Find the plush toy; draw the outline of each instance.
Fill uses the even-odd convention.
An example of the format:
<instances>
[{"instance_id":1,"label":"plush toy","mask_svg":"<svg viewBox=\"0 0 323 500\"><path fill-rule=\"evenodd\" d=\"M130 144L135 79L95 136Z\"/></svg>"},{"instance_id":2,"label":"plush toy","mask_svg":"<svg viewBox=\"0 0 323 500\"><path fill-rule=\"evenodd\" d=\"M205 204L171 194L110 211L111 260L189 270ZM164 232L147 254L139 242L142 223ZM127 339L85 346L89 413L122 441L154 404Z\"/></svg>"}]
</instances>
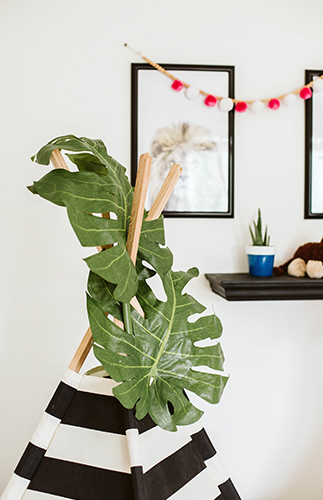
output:
<instances>
[{"instance_id":1,"label":"plush toy","mask_svg":"<svg viewBox=\"0 0 323 500\"><path fill-rule=\"evenodd\" d=\"M284 264L278 267L275 267L273 271L275 275L282 275L287 272L289 275L297 277L302 277L306 274L311 278L321 279L323 276L323 237L321 242L308 243L299 247L292 258Z\"/></svg>"}]
</instances>

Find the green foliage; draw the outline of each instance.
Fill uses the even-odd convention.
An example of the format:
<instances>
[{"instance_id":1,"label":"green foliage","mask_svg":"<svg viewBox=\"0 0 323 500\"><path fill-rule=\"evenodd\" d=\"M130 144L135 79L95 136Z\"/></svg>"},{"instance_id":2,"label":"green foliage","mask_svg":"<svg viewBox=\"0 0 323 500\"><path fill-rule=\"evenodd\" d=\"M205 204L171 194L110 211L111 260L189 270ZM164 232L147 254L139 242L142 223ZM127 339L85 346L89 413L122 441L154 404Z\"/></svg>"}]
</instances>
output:
<instances>
[{"instance_id":1,"label":"green foliage","mask_svg":"<svg viewBox=\"0 0 323 500\"><path fill-rule=\"evenodd\" d=\"M137 291L137 275L135 267L126 250L126 242L133 198L133 190L125 174L125 168L107 154L106 149L102 141L95 141L84 138L77 138L73 136L65 136L54 140L40 150L33 158L39 163L48 164L53 149L60 148L75 151L90 150L92 153L81 154L79 160L76 155L69 155L71 160L79 167L82 163L82 171L70 172L61 169L51 171L28 189L44 198L58 205L66 207L70 222L82 246L89 247L113 245L110 249L95 254L85 259L88 266L92 271L108 282L116 285L113 294L116 299L123 302L129 302ZM139 256L149 261L157 272L167 272L172 264L172 255L169 249L160 247L165 244L164 237L163 221L161 217L157 221L144 222L139 244ZM116 219L106 219L93 214L108 212L115 214Z\"/></svg>"},{"instance_id":2,"label":"green foliage","mask_svg":"<svg viewBox=\"0 0 323 500\"><path fill-rule=\"evenodd\" d=\"M173 272L171 268L173 260L172 252L165 246L163 218L149 222L143 220L136 265L133 264L126 250L126 243L133 197L133 190L125 174L125 169L115 160L109 156L102 141L68 135L55 139L42 148L33 159L39 163L48 165L53 150L57 148L73 152L67 155L79 170L75 172L60 170L51 171L29 188L34 193L60 206L66 207L70 222L81 244L86 247L112 245L108 249L87 257L85 261L90 269L88 284L88 314L94 341L94 353L111 377L120 383L114 390L114 394L126 408L136 407L136 417L141 420L148 413L155 422L164 429L175 431L178 425L192 424L203 415L186 397L184 389L194 392L210 403L218 403L228 378L222 374L224 357L219 343L203 347L196 345L198 341L207 339L216 340L222 335L222 325L216 315L202 316L194 322L188 321L191 315L204 312L205 308L183 290L187 283L198 274L197 268L185 272ZM160 277L167 297L166 302L158 300L147 282L157 271ZM135 293L145 313L145 320L128 304ZM111 316L125 322L127 332L122 330L111 320ZM114 214L113 218L107 219L93 215L107 212ZM212 369L206 373L197 368L202 366Z\"/></svg>"},{"instance_id":3,"label":"green foliage","mask_svg":"<svg viewBox=\"0 0 323 500\"><path fill-rule=\"evenodd\" d=\"M261 212L259 208L258 211L258 219L256 224L254 220L253 222L254 228L254 234L251 227L249 224L249 228L253 244L253 246L269 246L270 238L271 237L267 235L267 227L266 225L264 236L262 236L262 225Z\"/></svg>"},{"instance_id":4,"label":"green foliage","mask_svg":"<svg viewBox=\"0 0 323 500\"><path fill-rule=\"evenodd\" d=\"M191 404L183 392L183 388L194 392L210 403L218 403L228 378L218 373L207 373L193 369L199 366L205 366L218 371L223 370L224 357L219 343L205 347L197 347L195 342L209 338L218 339L222 333L221 323L215 315L204 316L192 323L188 321L190 315L202 312L206 309L188 294L182 294L183 288L193 277L198 275L198 269L194 268L185 273L169 271L165 276L160 274L167 297L166 303L158 300L145 280L140 281L137 296L145 313L145 320L136 311L132 311L133 335L127 334L106 317L104 310L98 302L89 296L88 301L88 311L94 342L94 353L110 376L119 383L113 393L126 408L133 408L136 404L136 418L141 419L148 413L157 424L163 428L172 431L176 430L176 426L189 424L199 419L203 413ZM173 410L171 415L168 402L172 404Z\"/></svg>"}]
</instances>

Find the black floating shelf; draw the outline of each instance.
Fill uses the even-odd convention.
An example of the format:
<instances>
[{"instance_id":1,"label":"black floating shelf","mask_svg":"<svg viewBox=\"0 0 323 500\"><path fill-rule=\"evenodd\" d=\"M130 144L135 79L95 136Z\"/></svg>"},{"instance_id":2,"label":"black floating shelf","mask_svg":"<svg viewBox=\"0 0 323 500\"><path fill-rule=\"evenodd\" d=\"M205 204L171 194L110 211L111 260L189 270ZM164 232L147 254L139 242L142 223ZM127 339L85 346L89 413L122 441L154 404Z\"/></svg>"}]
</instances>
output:
<instances>
[{"instance_id":1,"label":"black floating shelf","mask_svg":"<svg viewBox=\"0 0 323 500\"><path fill-rule=\"evenodd\" d=\"M230 301L273 300L312 300L323 299L323 279L313 279L306 277L298 278L287 275L280 276L260 277L251 276L247 273L234 273L232 274L204 274L210 283L213 292Z\"/></svg>"}]
</instances>

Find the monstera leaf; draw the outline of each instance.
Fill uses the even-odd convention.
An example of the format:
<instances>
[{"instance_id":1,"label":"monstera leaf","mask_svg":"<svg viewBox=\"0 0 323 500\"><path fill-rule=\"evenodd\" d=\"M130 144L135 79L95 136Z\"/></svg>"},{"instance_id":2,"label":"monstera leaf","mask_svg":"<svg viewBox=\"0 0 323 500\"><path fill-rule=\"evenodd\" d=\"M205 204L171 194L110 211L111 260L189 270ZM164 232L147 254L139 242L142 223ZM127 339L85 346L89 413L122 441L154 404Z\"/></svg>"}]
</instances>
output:
<instances>
[{"instance_id":1,"label":"monstera leaf","mask_svg":"<svg viewBox=\"0 0 323 500\"><path fill-rule=\"evenodd\" d=\"M105 280L116 285L113 293L116 299L123 302L129 302L136 293L137 289L137 275L136 270L126 250L126 241L133 198L133 190L125 174L125 168L107 154L104 144L100 141L72 136L65 136L52 141L42 148L34 158L39 163L48 164L53 149L62 148L72 151L91 151L86 153L68 155L81 171L75 172L69 172L65 170L54 170L50 172L32 186L31 191L58 205L66 207L71 224L82 246L90 247L111 245L111 248L84 259L91 270ZM160 247L165 244L164 237L163 218L153 221L144 221L140 241L139 258L147 260L158 272L166 273L172 265L172 255L169 249ZM108 219L96 216L91 214L108 212L115 214L115 218Z\"/></svg>"},{"instance_id":2,"label":"monstera leaf","mask_svg":"<svg viewBox=\"0 0 323 500\"><path fill-rule=\"evenodd\" d=\"M114 394L125 408L136 408L136 418L141 419L148 413L159 426L168 430L175 431L178 425L185 425L193 423L201 417L202 412L191 404L183 391L187 389L194 392L210 403L218 403L228 378L221 373L207 373L194 369L200 366L206 366L217 371L222 371L224 358L220 344L203 347L196 346L196 342L207 338L218 339L222 333L221 323L215 315L201 317L193 323L187 321L190 315L203 312L205 308L188 294L182 294L183 289L191 278L198 275L197 269L192 269L187 272L174 272L170 271L161 277L167 297L166 303L158 300L145 280L139 281L139 290L137 296L145 312L145 320L136 311L132 311L133 335L123 331L108 318L99 302L92 297L88 296L88 313L94 341L94 353L111 377L120 383L114 390Z\"/></svg>"}]
</instances>

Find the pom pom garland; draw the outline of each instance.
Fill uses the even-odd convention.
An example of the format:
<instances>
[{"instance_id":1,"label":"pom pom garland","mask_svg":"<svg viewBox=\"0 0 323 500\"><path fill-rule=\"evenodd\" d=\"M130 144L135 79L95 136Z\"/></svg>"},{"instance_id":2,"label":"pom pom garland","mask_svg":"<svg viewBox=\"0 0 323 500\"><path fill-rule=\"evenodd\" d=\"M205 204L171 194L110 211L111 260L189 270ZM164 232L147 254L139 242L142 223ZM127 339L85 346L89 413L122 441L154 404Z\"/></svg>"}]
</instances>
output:
<instances>
[{"instance_id":1,"label":"pom pom garland","mask_svg":"<svg viewBox=\"0 0 323 500\"><path fill-rule=\"evenodd\" d=\"M204 101L206 106L213 107L215 106L217 102L217 98L215 96L211 95L207 95L207 96Z\"/></svg>"},{"instance_id":2,"label":"pom pom garland","mask_svg":"<svg viewBox=\"0 0 323 500\"><path fill-rule=\"evenodd\" d=\"M312 90L310 88L306 87L304 87L300 92L300 97L305 100L310 99L312 96Z\"/></svg>"},{"instance_id":3,"label":"pom pom garland","mask_svg":"<svg viewBox=\"0 0 323 500\"><path fill-rule=\"evenodd\" d=\"M257 100L253 102L249 107L252 112L256 114L262 112L264 110L265 106L265 105L261 100Z\"/></svg>"},{"instance_id":4,"label":"pom pom garland","mask_svg":"<svg viewBox=\"0 0 323 500\"><path fill-rule=\"evenodd\" d=\"M288 93L290 94L286 94L284 98L282 100L285 105L290 107L291 106L295 104L297 99L296 95L292 93Z\"/></svg>"},{"instance_id":5,"label":"pom pom garland","mask_svg":"<svg viewBox=\"0 0 323 500\"><path fill-rule=\"evenodd\" d=\"M185 86L185 94L188 99L196 99L200 93L205 96L204 103L209 107L214 107L218 101L218 107L220 111L231 111L234 105L237 112L245 112L249 107L252 112L258 113L264 109L266 104L270 110L278 110L282 101L287 106L293 105L297 99L297 94L304 100L310 99L312 96L312 89L316 92L323 90L323 74L318 77L314 76L312 81L297 90L280 96L276 98L256 100L244 101L239 100L228 97L217 96L213 95L179 80L161 66L146 57L136 50L132 48L126 43L125 45L140 56L146 62L169 78L173 80L171 87L176 91L181 91Z\"/></svg>"},{"instance_id":6,"label":"pom pom garland","mask_svg":"<svg viewBox=\"0 0 323 500\"><path fill-rule=\"evenodd\" d=\"M223 98L218 102L218 106L221 112L228 112L232 110L234 105L232 99L228 98Z\"/></svg>"},{"instance_id":7,"label":"pom pom garland","mask_svg":"<svg viewBox=\"0 0 323 500\"><path fill-rule=\"evenodd\" d=\"M177 91L181 91L183 88L183 83L179 80L174 80L171 86L173 90Z\"/></svg>"},{"instance_id":8,"label":"pom pom garland","mask_svg":"<svg viewBox=\"0 0 323 500\"><path fill-rule=\"evenodd\" d=\"M247 103L242 101L238 102L235 106L235 111L236 111L240 113L242 113L246 111L248 107Z\"/></svg>"},{"instance_id":9,"label":"pom pom garland","mask_svg":"<svg viewBox=\"0 0 323 500\"><path fill-rule=\"evenodd\" d=\"M279 109L280 105L280 101L279 100L274 98L269 101L268 106L270 109L275 110Z\"/></svg>"},{"instance_id":10,"label":"pom pom garland","mask_svg":"<svg viewBox=\"0 0 323 500\"><path fill-rule=\"evenodd\" d=\"M194 86L190 86L185 89L185 95L188 99L192 100L196 99L199 95L200 92L198 88Z\"/></svg>"}]
</instances>

